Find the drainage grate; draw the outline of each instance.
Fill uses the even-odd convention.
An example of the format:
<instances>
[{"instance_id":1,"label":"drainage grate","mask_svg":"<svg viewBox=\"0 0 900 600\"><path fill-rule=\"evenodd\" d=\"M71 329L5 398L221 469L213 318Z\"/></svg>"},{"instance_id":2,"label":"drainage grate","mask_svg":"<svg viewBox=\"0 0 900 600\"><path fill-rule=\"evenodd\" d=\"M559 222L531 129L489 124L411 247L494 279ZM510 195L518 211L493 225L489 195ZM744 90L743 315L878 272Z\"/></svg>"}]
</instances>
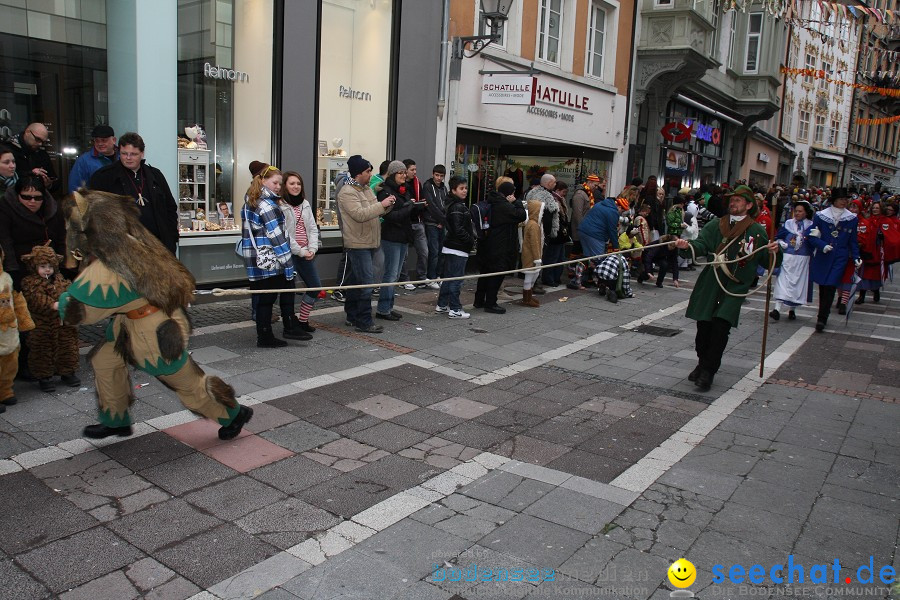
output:
<instances>
[{"instance_id":1,"label":"drainage grate","mask_svg":"<svg viewBox=\"0 0 900 600\"><path fill-rule=\"evenodd\" d=\"M634 329L635 332L640 333L662 337L672 337L684 331L680 329L662 327L649 325L641 325Z\"/></svg>"}]
</instances>

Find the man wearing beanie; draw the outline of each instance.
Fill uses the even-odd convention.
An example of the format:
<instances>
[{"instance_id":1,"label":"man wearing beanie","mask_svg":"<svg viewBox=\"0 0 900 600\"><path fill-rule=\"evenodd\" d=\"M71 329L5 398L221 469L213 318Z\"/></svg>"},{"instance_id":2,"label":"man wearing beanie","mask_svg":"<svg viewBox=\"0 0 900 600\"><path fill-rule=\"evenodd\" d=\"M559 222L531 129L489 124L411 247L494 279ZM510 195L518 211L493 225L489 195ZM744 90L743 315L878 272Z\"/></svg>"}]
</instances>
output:
<instances>
[{"instance_id":1,"label":"man wearing beanie","mask_svg":"<svg viewBox=\"0 0 900 600\"><path fill-rule=\"evenodd\" d=\"M747 185L736 186L728 198L728 215L714 219L704 226L696 240L689 241L681 239L675 242L676 247L686 252L690 245L698 258L709 260L716 254L723 254L726 260L740 259L737 263L716 266L708 265L701 272L690 298L686 316L697 321L695 348L698 358L698 365L687 377L702 391L708 391L720 366L731 328L737 326L744 298L728 295L720 285L733 294L747 294L757 273L757 266L770 267L770 252L776 252L776 267L781 261L780 247L776 240L770 242L763 227L753 220L759 209L752 191ZM753 254L754 250L765 247L762 251Z\"/></svg>"},{"instance_id":2,"label":"man wearing beanie","mask_svg":"<svg viewBox=\"0 0 900 600\"><path fill-rule=\"evenodd\" d=\"M347 252L350 265L350 275L344 283L349 285L374 284L374 259L381 242L381 230L379 218L391 210L393 198L386 198L379 203L369 186L372 173L372 165L360 155L353 155L348 159L349 179L340 189L337 196L338 207L342 216L341 227L344 248ZM356 326L357 331L365 333L379 333L383 331L383 327L374 324L371 304L372 288L346 290L344 308L348 325Z\"/></svg>"},{"instance_id":3,"label":"man wearing beanie","mask_svg":"<svg viewBox=\"0 0 900 600\"><path fill-rule=\"evenodd\" d=\"M860 257L857 237L858 217L846 208L849 198L849 192L843 188L834 188L831 193L831 206L817 212L813 218L813 225L807 234L807 241L816 250L810 261L810 272L813 282L819 285L819 307L816 326L816 332L822 332L825 328L836 293L837 288L842 282L844 273L852 260L857 269L862 263Z\"/></svg>"}]
</instances>

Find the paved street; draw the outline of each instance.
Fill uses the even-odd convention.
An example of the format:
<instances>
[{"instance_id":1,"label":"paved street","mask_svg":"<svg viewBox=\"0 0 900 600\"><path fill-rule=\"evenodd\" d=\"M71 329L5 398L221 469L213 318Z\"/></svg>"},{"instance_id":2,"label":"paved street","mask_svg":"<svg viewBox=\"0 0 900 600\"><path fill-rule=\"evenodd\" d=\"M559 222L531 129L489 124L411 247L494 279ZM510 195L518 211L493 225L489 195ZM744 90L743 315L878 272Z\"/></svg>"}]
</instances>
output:
<instances>
[{"instance_id":1,"label":"paved street","mask_svg":"<svg viewBox=\"0 0 900 600\"><path fill-rule=\"evenodd\" d=\"M18 403L0 417L0 597L77 599L193 598L474 600L484 598L668 598L672 589L665 571L680 556L693 562L699 574L690 589L700 598L781 595L890 595L877 576L884 565L900 569L898 518L900 509L900 292L887 290L881 304L859 306L848 326L835 314L825 334L813 334L812 308L799 310L799 320L770 323L765 378L758 377L764 298L750 298L711 392L699 394L686 377L695 364L693 323L683 317L689 290L635 285L637 298L612 305L591 291L552 290L535 311L512 305L503 317L473 310L468 322L433 314L436 292L422 290L397 296L403 319L380 336L361 335L344 326L341 305L325 301L312 315L316 340L284 350L257 350L247 300L196 304L191 354L208 372L225 378L256 412L240 438L222 444L215 425L186 412L172 393L141 372L134 373L136 435L90 443L80 438L81 428L94 421L93 382L85 366L82 389L43 395L34 384L17 382ZM806 583L774 584L769 570L789 557L806 569ZM765 569L763 583L728 581L732 565ZM861 583L857 569L872 557L874 583ZM827 585L811 583L816 564L828 565ZM713 583L714 566L724 567L724 583ZM835 558L841 563L840 580L830 578ZM462 300L470 306L473 286L467 285Z\"/></svg>"}]
</instances>

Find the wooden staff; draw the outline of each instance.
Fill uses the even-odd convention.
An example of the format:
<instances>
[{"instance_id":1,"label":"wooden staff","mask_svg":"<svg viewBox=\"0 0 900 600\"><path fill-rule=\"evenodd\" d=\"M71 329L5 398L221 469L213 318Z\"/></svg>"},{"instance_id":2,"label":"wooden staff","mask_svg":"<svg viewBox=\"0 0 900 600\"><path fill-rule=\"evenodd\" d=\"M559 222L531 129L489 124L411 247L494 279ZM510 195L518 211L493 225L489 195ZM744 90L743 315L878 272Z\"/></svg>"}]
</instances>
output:
<instances>
[{"instance_id":1,"label":"wooden staff","mask_svg":"<svg viewBox=\"0 0 900 600\"><path fill-rule=\"evenodd\" d=\"M759 375L762 379L766 355L766 348L771 296L772 290L772 271L774 270L775 260L775 256L770 252L770 257L771 255L769 277L767 283L766 300L764 314L764 321L762 339L761 354Z\"/></svg>"}]
</instances>

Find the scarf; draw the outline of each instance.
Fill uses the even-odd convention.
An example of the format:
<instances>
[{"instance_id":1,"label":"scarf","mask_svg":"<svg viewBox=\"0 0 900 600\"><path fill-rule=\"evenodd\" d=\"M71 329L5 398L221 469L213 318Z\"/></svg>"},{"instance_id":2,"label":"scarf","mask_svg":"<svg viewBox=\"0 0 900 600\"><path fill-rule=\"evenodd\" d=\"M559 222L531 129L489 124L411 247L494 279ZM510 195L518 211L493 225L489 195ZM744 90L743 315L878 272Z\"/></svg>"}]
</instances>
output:
<instances>
[{"instance_id":1,"label":"scarf","mask_svg":"<svg viewBox=\"0 0 900 600\"><path fill-rule=\"evenodd\" d=\"M591 208L594 206L595 202L593 191L589 185L585 184L584 183L583 188L587 194L589 199L589 203Z\"/></svg>"},{"instance_id":2,"label":"scarf","mask_svg":"<svg viewBox=\"0 0 900 600\"><path fill-rule=\"evenodd\" d=\"M4 189L8 189L13 186L17 183L19 178L17 172L14 172L12 176L6 177L0 176L0 185Z\"/></svg>"},{"instance_id":3,"label":"scarf","mask_svg":"<svg viewBox=\"0 0 900 600\"><path fill-rule=\"evenodd\" d=\"M716 250L717 254L722 252L724 248L743 236L753 223L757 222L753 218L748 215L745 218L732 224L730 218L722 217L719 222L719 228L723 238Z\"/></svg>"}]
</instances>

